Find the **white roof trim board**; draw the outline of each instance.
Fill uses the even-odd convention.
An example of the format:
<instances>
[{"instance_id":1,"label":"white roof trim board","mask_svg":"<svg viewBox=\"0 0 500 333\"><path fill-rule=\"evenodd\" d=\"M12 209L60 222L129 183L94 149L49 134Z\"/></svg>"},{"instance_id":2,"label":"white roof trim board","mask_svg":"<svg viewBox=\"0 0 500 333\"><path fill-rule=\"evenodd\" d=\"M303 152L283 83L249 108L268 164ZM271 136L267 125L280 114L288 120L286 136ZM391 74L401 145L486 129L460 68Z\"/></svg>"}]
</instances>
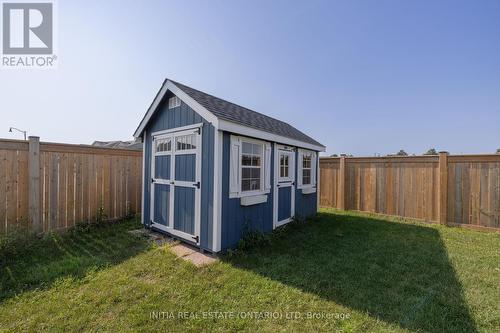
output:
<instances>
[{"instance_id":1,"label":"white roof trim board","mask_svg":"<svg viewBox=\"0 0 500 333\"><path fill-rule=\"evenodd\" d=\"M218 121L217 117L207 110L188 95L180 89L170 80L166 80L150 106L146 114L142 120L138 127L134 133L134 137L136 138L140 137L145 128L161 102L168 91L170 91L179 98L196 112L202 117L213 124L216 127L218 127Z\"/></svg>"},{"instance_id":2,"label":"white roof trim board","mask_svg":"<svg viewBox=\"0 0 500 333\"><path fill-rule=\"evenodd\" d=\"M179 98L201 116L212 124L216 129L280 143L319 151L325 151L325 147L315 140L286 123L232 103L181 84L171 80L166 79L134 134L136 138L141 136L145 128L154 114L167 92L170 91Z\"/></svg>"}]
</instances>

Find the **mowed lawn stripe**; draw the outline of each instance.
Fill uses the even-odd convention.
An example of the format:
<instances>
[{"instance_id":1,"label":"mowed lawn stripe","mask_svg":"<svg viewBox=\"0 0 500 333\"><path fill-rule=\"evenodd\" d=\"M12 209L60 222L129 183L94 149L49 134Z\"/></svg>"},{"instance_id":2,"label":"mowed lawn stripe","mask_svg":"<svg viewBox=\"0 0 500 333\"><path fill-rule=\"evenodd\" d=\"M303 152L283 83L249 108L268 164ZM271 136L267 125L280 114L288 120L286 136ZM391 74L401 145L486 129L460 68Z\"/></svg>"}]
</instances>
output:
<instances>
[{"instance_id":1,"label":"mowed lawn stripe","mask_svg":"<svg viewBox=\"0 0 500 333\"><path fill-rule=\"evenodd\" d=\"M146 239L127 232L140 227L137 220L73 231L63 235L52 235L27 247L21 247L12 255L2 257L0 297L0 329L10 331L253 331L415 331L446 332L497 331L500 327L498 303L500 234L414 223L403 223L357 213L322 210L320 214L306 223L295 223L260 239L256 244L247 244L246 248L224 256L216 263L199 268L175 256L167 246L156 247Z\"/></svg>"}]
</instances>

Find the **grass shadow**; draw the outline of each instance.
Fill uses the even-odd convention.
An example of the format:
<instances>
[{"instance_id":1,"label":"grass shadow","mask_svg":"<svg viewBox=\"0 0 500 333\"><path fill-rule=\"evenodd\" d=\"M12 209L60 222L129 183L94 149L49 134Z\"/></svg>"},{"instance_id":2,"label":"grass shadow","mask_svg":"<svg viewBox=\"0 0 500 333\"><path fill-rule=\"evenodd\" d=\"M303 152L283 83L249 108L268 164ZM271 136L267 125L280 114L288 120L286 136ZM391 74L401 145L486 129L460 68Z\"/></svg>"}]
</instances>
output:
<instances>
[{"instance_id":1,"label":"grass shadow","mask_svg":"<svg viewBox=\"0 0 500 333\"><path fill-rule=\"evenodd\" d=\"M233 256L224 256L224 260L236 267L254 272L271 279L292 286L355 310L366 312L371 316L407 329L431 332L478 332L464 298L462 287L449 260L446 248L436 229L412 224L396 223L381 219L329 213L319 213L312 223L296 224L274 235L270 244Z\"/></svg>"},{"instance_id":2,"label":"grass shadow","mask_svg":"<svg viewBox=\"0 0 500 333\"><path fill-rule=\"evenodd\" d=\"M0 253L0 302L28 291L48 288L58 279L70 277L76 279L83 279L91 271L96 271L119 263L147 249L150 245L147 241L129 233L130 230L142 227L135 218L115 223L93 226L86 229L75 228L63 234L52 233L39 240L29 242L27 246L22 244L7 253Z\"/></svg>"}]
</instances>

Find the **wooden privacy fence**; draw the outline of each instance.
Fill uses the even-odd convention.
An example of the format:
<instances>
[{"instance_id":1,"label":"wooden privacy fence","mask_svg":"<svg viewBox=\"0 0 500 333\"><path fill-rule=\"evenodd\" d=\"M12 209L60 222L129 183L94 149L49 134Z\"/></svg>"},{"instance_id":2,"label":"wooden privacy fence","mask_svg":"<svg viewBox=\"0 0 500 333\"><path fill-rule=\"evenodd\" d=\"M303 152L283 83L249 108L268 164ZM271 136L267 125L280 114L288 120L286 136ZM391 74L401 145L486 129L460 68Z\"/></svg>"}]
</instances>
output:
<instances>
[{"instance_id":1,"label":"wooden privacy fence","mask_svg":"<svg viewBox=\"0 0 500 333\"><path fill-rule=\"evenodd\" d=\"M320 205L346 210L357 210L418 219L445 224L486 228L500 228L500 155L453 155L443 152L436 156L384 157L363 157L320 158Z\"/></svg>"},{"instance_id":2,"label":"wooden privacy fence","mask_svg":"<svg viewBox=\"0 0 500 333\"><path fill-rule=\"evenodd\" d=\"M77 223L99 219L116 219L141 212L141 190L142 152L129 150L102 148L90 146L39 142L39 137L30 137L28 141L0 140L0 234L22 227L28 226L37 232L65 229Z\"/></svg>"}]
</instances>

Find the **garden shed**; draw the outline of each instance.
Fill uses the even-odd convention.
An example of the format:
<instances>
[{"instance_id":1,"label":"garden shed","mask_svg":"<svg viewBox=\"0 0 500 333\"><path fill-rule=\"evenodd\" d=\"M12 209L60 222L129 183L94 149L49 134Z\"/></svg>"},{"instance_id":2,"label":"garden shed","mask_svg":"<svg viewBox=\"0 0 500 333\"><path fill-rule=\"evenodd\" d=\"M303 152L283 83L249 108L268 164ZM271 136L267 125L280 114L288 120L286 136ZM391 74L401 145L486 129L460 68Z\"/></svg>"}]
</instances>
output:
<instances>
[{"instance_id":1,"label":"garden shed","mask_svg":"<svg viewBox=\"0 0 500 333\"><path fill-rule=\"evenodd\" d=\"M297 218L305 218L317 213L318 160L318 152L326 150L322 144L286 123L171 80L166 79L134 134L135 138L141 138L143 143L143 174L142 223L147 227L162 231L210 252L218 252L235 246L247 230L268 232Z\"/></svg>"}]
</instances>

